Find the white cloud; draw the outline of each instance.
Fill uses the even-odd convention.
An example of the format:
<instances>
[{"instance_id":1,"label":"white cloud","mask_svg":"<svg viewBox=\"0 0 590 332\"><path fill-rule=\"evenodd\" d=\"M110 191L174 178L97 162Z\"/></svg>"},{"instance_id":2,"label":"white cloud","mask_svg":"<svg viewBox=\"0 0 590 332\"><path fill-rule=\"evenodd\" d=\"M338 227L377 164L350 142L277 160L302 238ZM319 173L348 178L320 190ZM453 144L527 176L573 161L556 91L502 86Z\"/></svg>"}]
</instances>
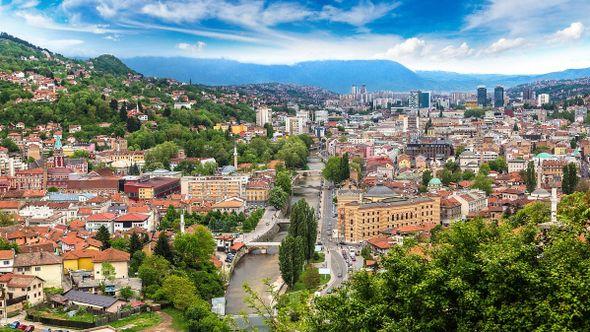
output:
<instances>
[{"instance_id":1,"label":"white cloud","mask_svg":"<svg viewBox=\"0 0 590 332\"><path fill-rule=\"evenodd\" d=\"M403 58L408 56L419 55L425 55L427 48L427 44L425 40L416 37L412 37L390 48L385 52L384 56L388 58L398 59L399 58Z\"/></svg>"},{"instance_id":2,"label":"white cloud","mask_svg":"<svg viewBox=\"0 0 590 332\"><path fill-rule=\"evenodd\" d=\"M475 51L465 42L464 42L458 46L449 45L445 47L438 52L438 55L445 58L460 58L472 55Z\"/></svg>"},{"instance_id":3,"label":"white cloud","mask_svg":"<svg viewBox=\"0 0 590 332\"><path fill-rule=\"evenodd\" d=\"M370 0L361 0L358 4L349 10L345 10L329 5L324 6L318 18L334 22L345 23L359 27L361 27L378 19L384 16L400 5L399 2L384 3L386 2L375 4Z\"/></svg>"},{"instance_id":4,"label":"white cloud","mask_svg":"<svg viewBox=\"0 0 590 332\"><path fill-rule=\"evenodd\" d=\"M563 29L558 31L552 36L551 40L557 42L561 41L578 40L581 38L585 30L585 26L580 22L571 23L569 27Z\"/></svg>"},{"instance_id":5,"label":"white cloud","mask_svg":"<svg viewBox=\"0 0 590 332\"><path fill-rule=\"evenodd\" d=\"M510 39L505 38L501 38L489 46L484 52L491 54L496 54L501 53L524 46L526 44L526 40L522 38Z\"/></svg>"},{"instance_id":6,"label":"white cloud","mask_svg":"<svg viewBox=\"0 0 590 332\"><path fill-rule=\"evenodd\" d=\"M198 41L198 42L194 44L184 43L178 43L175 47L183 51L194 54L202 52L206 45L206 43L201 41Z\"/></svg>"},{"instance_id":7,"label":"white cloud","mask_svg":"<svg viewBox=\"0 0 590 332\"><path fill-rule=\"evenodd\" d=\"M27 25L38 28L43 29L78 32L86 32L96 34L101 34L118 32L117 30L109 29L107 26L90 24L67 24L57 23L51 18L44 15L34 13L25 11L17 11L16 15L24 20Z\"/></svg>"}]
</instances>

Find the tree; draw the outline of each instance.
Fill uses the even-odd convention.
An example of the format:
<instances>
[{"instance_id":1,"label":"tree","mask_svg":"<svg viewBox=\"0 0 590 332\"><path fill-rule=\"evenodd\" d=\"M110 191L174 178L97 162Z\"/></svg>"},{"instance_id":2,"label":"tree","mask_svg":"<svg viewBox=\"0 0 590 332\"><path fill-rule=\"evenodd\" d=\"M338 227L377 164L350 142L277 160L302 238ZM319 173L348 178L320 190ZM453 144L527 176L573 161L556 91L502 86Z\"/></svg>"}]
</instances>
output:
<instances>
[{"instance_id":1,"label":"tree","mask_svg":"<svg viewBox=\"0 0 590 332\"><path fill-rule=\"evenodd\" d=\"M576 188L578 184L579 179L577 175L577 166L573 163L569 163L563 167L562 172L563 170L562 183L562 190L564 194L571 194L576 191Z\"/></svg>"},{"instance_id":2,"label":"tree","mask_svg":"<svg viewBox=\"0 0 590 332\"><path fill-rule=\"evenodd\" d=\"M112 281L115 279L116 273L114 266L109 262L103 262L101 265L101 271L104 278L110 281Z\"/></svg>"},{"instance_id":3,"label":"tree","mask_svg":"<svg viewBox=\"0 0 590 332\"><path fill-rule=\"evenodd\" d=\"M131 257L130 263L129 266L129 275L134 277L137 273L139 268L145 259L146 258L146 254L142 251L136 251Z\"/></svg>"},{"instance_id":4,"label":"tree","mask_svg":"<svg viewBox=\"0 0 590 332\"><path fill-rule=\"evenodd\" d=\"M422 174L422 180L421 184L424 186L428 186L429 183L432 178L432 172L429 170L425 170Z\"/></svg>"},{"instance_id":5,"label":"tree","mask_svg":"<svg viewBox=\"0 0 590 332\"><path fill-rule=\"evenodd\" d=\"M297 281L301 273L305 259L304 254L304 245L302 237L295 237L288 235L281 243L279 250L279 266L282 278L289 287L293 287Z\"/></svg>"},{"instance_id":6,"label":"tree","mask_svg":"<svg viewBox=\"0 0 590 332\"><path fill-rule=\"evenodd\" d=\"M170 271L170 262L164 258L157 255L152 255L154 256L149 256L144 259L138 270L138 276L142 281L144 289L152 285L161 285L163 280L166 278Z\"/></svg>"},{"instance_id":7,"label":"tree","mask_svg":"<svg viewBox=\"0 0 590 332\"><path fill-rule=\"evenodd\" d=\"M537 221L516 227L510 224L475 219L465 223L456 223L438 232L429 245L419 244L396 246L380 261L381 273L357 272L347 284L329 296L316 297L300 319L308 324L301 330L318 331L549 331L555 330L582 331L590 330L590 305L585 300L590 294L590 288L583 284L590 275L590 246L579 238L581 234L566 227L544 230L536 226ZM572 319L572 312L576 312L577 319ZM590 207L582 203L583 209Z\"/></svg>"},{"instance_id":8,"label":"tree","mask_svg":"<svg viewBox=\"0 0 590 332\"><path fill-rule=\"evenodd\" d=\"M288 234L294 237L300 237L303 241L304 258L308 260L312 258L314 253L317 234L317 222L314 209L310 207L304 199L300 199L292 208L290 218L290 224Z\"/></svg>"},{"instance_id":9,"label":"tree","mask_svg":"<svg viewBox=\"0 0 590 332\"><path fill-rule=\"evenodd\" d=\"M491 170L495 171L499 173L507 173L508 171L508 165L504 157L499 157L494 160L490 161L488 164Z\"/></svg>"},{"instance_id":10,"label":"tree","mask_svg":"<svg viewBox=\"0 0 590 332\"><path fill-rule=\"evenodd\" d=\"M350 175L349 157L348 153L344 153L343 157L341 158L340 173L341 171L340 180L343 181L349 179Z\"/></svg>"},{"instance_id":11,"label":"tree","mask_svg":"<svg viewBox=\"0 0 590 332\"><path fill-rule=\"evenodd\" d=\"M189 332L207 332L211 331L216 332L230 332L231 330L228 324L211 311L210 305L205 301L199 299L189 307L187 309L184 314L185 317L188 322L188 328Z\"/></svg>"},{"instance_id":12,"label":"tree","mask_svg":"<svg viewBox=\"0 0 590 332\"><path fill-rule=\"evenodd\" d=\"M130 253L132 257L134 253L141 250L143 247L143 245L139 238L139 235L135 232L133 232L130 237L129 242L129 253Z\"/></svg>"},{"instance_id":13,"label":"tree","mask_svg":"<svg viewBox=\"0 0 590 332\"><path fill-rule=\"evenodd\" d=\"M169 275L162 282L161 292L165 298L173 304L175 308L182 311L184 310L199 300L196 294L197 292L196 287L188 277L179 275Z\"/></svg>"},{"instance_id":14,"label":"tree","mask_svg":"<svg viewBox=\"0 0 590 332\"><path fill-rule=\"evenodd\" d=\"M154 250L154 254L162 257L171 262L172 261L174 256L170 245L169 239L165 232L161 231L159 235Z\"/></svg>"},{"instance_id":15,"label":"tree","mask_svg":"<svg viewBox=\"0 0 590 332\"><path fill-rule=\"evenodd\" d=\"M320 284L320 276L319 272L317 268L311 265L307 265L305 272L303 276L303 280L302 280L305 286L308 290L315 290Z\"/></svg>"},{"instance_id":16,"label":"tree","mask_svg":"<svg viewBox=\"0 0 590 332\"><path fill-rule=\"evenodd\" d=\"M275 180L275 186L277 186L283 189L283 191L289 195L292 193L292 179L290 171L286 170L282 170L277 173Z\"/></svg>"},{"instance_id":17,"label":"tree","mask_svg":"<svg viewBox=\"0 0 590 332\"><path fill-rule=\"evenodd\" d=\"M322 172L323 177L327 180L338 184L342 181L342 177L343 173L341 169L342 165L341 157L334 156L330 156Z\"/></svg>"},{"instance_id":18,"label":"tree","mask_svg":"<svg viewBox=\"0 0 590 332\"><path fill-rule=\"evenodd\" d=\"M267 138L272 139L274 135L274 131L273 127L271 123L265 123L264 126L265 131L266 129L266 134Z\"/></svg>"},{"instance_id":19,"label":"tree","mask_svg":"<svg viewBox=\"0 0 590 332\"><path fill-rule=\"evenodd\" d=\"M487 195L491 194L492 190L492 186L493 182L492 179L491 179L486 176L482 174L478 174L475 178L471 187L475 189L478 189L484 191Z\"/></svg>"},{"instance_id":20,"label":"tree","mask_svg":"<svg viewBox=\"0 0 590 332\"><path fill-rule=\"evenodd\" d=\"M110 248L110 233L106 227L107 226L102 225L98 230L96 235L95 238L100 241L102 242L102 248L100 249L104 250Z\"/></svg>"},{"instance_id":21,"label":"tree","mask_svg":"<svg viewBox=\"0 0 590 332\"><path fill-rule=\"evenodd\" d=\"M513 131L516 132L520 131L519 130L519 128L517 122L515 122L513 127Z\"/></svg>"},{"instance_id":22,"label":"tree","mask_svg":"<svg viewBox=\"0 0 590 332\"><path fill-rule=\"evenodd\" d=\"M132 289L128 286L121 288L119 292L120 292L120 296L126 301L133 297L134 293Z\"/></svg>"},{"instance_id":23,"label":"tree","mask_svg":"<svg viewBox=\"0 0 590 332\"><path fill-rule=\"evenodd\" d=\"M480 166L479 170L479 174L481 174L485 176L489 175L489 173L491 169L490 165L488 163L484 163Z\"/></svg>"},{"instance_id":24,"label":"tree","mask_svg":"<svg viewBox=\"0 0 590 332\"><path fill-rule=\"evenodd\" d=\"M537 176L535 170L534 162L530 161L527 166L527 168L525 172L525 180L527 191L531 194L535 189L537 185Z\"/></svg>"},{"instance_id":25,"label":"tree","mask_svg":"<svg viewBox=\"0 0 590 332\"><path fill-rule=\"evenodd\" d=\"M112 239L110 242L110 246L113 248L124 251L129 252L129 240L125 239L127 238L120 237L118 238Z\"/></svg>"},{"instance_id":26,"label":"tree","mask_svg":"<svg viewBox=\"0 0 590 332\"><path fill-rule=\"evenodd\" d=\"M279 210L283 209L287 203L288 199L288 195L281 187L277 186L274 186L269 192L269 196L268 203L276 209Z\"/></svg>"},{"instance_id":27,"label":"tree","mask_svg":"<svg viewBox=\"0 0 590 332\"><path fill-rule=\"evenodd\" d=\"M174 250L179 264L189 268L198 268L199 265L209 261L215 250L215 242L211 233L204 225L195 225L193 233L177 234L174 239Z\"/></svg>"}]
</instances>

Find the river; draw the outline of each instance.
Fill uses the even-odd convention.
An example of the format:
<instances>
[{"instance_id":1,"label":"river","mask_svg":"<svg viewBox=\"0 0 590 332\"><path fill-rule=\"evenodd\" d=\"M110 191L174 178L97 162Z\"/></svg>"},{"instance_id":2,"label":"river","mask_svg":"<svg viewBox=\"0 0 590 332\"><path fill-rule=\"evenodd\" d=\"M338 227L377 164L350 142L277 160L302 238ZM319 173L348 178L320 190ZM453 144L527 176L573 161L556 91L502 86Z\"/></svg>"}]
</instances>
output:
<instances>
[{"instance_id":1,"label":"river","mask_svg":"<svg viewBox=\"0 0 590 332\"><path fill-rule=\"evenodd\" d=\"M266 289L263 280L267 278L273 283L280 275L278 263L278 255L275 249L274 253L269 250L269 254L248 254L239 261L232 274L226 293L226 313L231 314L252 313L253 311L244 302L244 298L247 296L243 289L243 284L246 283L256 292L265 296ZM291 201L293 203L303 198L316 210L319 202L319 191L318 187L321 179L319 175L312 175L302 178L293 185L293 195ZM321 170L323 165L320 159L310 157L308 165L311 170ZM286 230L281 230L271 241L280 242L286 235Z\"/></svg>"}]
</instances>

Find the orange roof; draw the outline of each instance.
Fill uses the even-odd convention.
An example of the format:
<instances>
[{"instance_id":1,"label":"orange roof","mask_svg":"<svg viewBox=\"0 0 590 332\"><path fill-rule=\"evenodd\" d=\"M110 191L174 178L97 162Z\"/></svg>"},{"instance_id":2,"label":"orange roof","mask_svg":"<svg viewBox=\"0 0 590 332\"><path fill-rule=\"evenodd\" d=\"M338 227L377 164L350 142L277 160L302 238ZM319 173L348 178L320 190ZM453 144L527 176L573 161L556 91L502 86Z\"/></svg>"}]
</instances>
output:
<instances>
[{"instance_id":1,"label":"orange roof","mask_svg":"<svg viewBox=\"0 0 590 332\"><path fill-rule=\"evenodd\" d=\"M113 213L97 213L99 214L94 214L88 217L87 220L90 221L110 221L116 218L116 215Z\"/></svg>"},{"instance_id":2,"label":"orange roof","mask_svg":"<svg viewBox=\"0 0 590 332\"><path fill-rule=\"evenodd\" d=\"M21 205L21 202L19 201L0 201L0 209L19 209Z\"/></svg>"},{"instance_id":3,"label":"orange roof","mask_svg":"<svg viewBox=\"0 0 590 332\"><path fill-rule=\"evenodd\" d=\"M75 250L67 252L62 256L64 260L76 260L80 258L94 258L98 252L94 250Z\"/></svg>"},{"instance_id":4,"label":"orange roof","mask_svg":"<svg viewBox=\"0 0 590 332\"><path fill-rule=\"evenodd\" d=\"M98 252L94 258L92 262L126 262L130 260L130 254L126 252L117 249L111 248L106 249L106 250Z\"/></svg>"},{"instance_id":5,"label":"orange roof","mask_svg":"<svg viewBox=\"0 0 590 332\"><path fill-rule=\"evenodd\" d=\"M148 215L136 213L127 213L129 214L122 215L116 218L115 221L119 222L132 221L144 221L148 219L149 217Z\"/></svg>"},{"instance_id":6,"label":"orange roof","mask_svg":"<svg viewBox=\"0 0 590 332\"><path fill-rule=\"evenodd\" d=\"M241 242L235 242L230 248L230 250L234 251L238 251L239 250L243 247L245 246L245 244Z\"/></svg>"},{"instance_id":7,"label":"orange roof","mask_svg":"<svg viewBox=\"0 0 590 332\"><path fill-rule=\"evenodd\" d=\"M15 254L13 250L0 250L0 260L5 260L14 259Z\"/></svg>"}]
</instances>

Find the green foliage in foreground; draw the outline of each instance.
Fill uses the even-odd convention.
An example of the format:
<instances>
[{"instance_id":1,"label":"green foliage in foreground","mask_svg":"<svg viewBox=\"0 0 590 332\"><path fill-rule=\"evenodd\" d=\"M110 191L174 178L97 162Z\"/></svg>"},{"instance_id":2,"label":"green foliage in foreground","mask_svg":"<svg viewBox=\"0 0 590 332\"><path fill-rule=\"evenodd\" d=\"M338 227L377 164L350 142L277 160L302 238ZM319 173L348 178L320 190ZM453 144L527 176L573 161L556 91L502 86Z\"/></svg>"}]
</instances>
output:
<instances>
[{"instance_id":1,"label":"green foliage in foreground","mask_svg":"<svg viewBox=\"0 0 590 332\"><path fill-rule=\"evenodd\" d=\"M527 207L511 219L496 223L480 219L456 224L433 235L430 243L396 247L380 262L381 273L358 272L348 285L330 296L316 298L310 308L287 317L291 324L312 331L533 331L579 331L590 330L590 249L587 240L589 234L584 226L590 215L590 194L576 193L563 198L558 210L561 226L545 230L538 225L548 220L545 205L538 203Z\"/></svg>"}]
</instances>

